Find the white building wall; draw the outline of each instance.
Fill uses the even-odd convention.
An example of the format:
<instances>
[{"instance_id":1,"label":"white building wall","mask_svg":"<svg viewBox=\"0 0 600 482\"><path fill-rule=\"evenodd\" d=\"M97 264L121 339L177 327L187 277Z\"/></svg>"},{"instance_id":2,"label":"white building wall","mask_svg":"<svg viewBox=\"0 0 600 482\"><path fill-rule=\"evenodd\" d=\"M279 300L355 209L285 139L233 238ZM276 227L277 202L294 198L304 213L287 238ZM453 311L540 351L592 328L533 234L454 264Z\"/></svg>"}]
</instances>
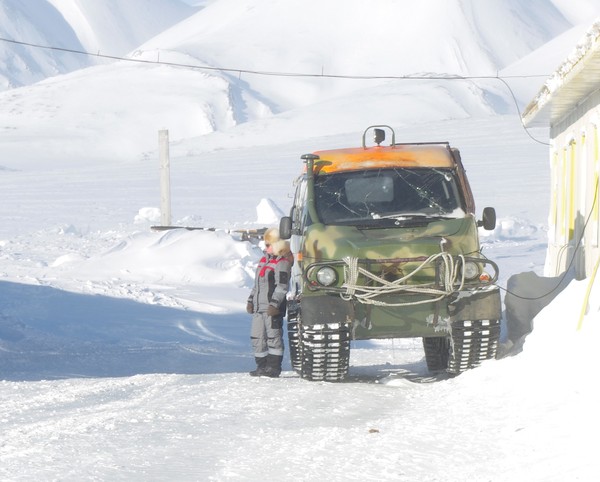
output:
<instances>
[{"instance_id":1,"label":"white building wall","mask_svg":"<svg viewBox=\"0 0 600 482\"><path fill-rule=\"evenodd\" d=\"M600 229L598 189L600 170L599 148L600 90L597 90L582 102L565 118L561 122L551 125L550 135L551 139L550 157L551 171L551 197L549 219L549 243L545 269L545 276L555 276L574 266L577 278L583 279L592 271L600 255Z\"/></svg>"}]
</instances>

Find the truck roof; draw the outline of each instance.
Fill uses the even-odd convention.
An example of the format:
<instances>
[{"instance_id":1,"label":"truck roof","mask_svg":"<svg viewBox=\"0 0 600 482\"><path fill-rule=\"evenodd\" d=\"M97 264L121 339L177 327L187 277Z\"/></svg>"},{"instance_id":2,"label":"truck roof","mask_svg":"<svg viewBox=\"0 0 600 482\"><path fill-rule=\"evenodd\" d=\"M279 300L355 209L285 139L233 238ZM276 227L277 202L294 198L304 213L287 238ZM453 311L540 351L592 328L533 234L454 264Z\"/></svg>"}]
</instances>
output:
<instances>
[{"instance_id":1,"label":"truck roof","mask_svg":"<svg viewBox=\"0 0 600 482\"><path fill-rule=\"evenodd\" d=\"M448 143L436 143L434 144L397 144L390 146L377 146L366 148L350 148L318 151L313 153L321 158L314 163L318 173L330 173L342 171L376 168L417 167L451 168L457 166Z\"/></svg>"}]
</instances>

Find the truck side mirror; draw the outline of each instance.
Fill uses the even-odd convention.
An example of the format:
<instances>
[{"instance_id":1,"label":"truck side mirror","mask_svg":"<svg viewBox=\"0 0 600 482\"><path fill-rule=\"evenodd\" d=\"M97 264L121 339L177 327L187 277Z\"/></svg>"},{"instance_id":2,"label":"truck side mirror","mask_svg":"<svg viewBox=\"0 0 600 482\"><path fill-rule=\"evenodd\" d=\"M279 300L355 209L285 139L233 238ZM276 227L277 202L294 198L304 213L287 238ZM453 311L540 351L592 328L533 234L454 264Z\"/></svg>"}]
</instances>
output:
<instances>
[{"instance_id":1,"label":"truck side mirror","mask_svg":"<svg viewBox=\"0 0 600 482\"><path fill-rule=\"evenodd\" d=\"M291 217L285 216L280 219L279 232L281 240L282 239L287 240L285 239L290 239L292 232L292 221Z\"/></svg>"},{"instance_id":2,"label":"truck side mirror","mask_svg":"<svg viewBox=\"0 0 600 482\"><path fill-rule=\"evenodd\" d=\"M482 220L477 222L477 226L482 226L486 230L491 230L495 229L496 225L496 213L494 207L487 207L483 209Z\"/></svg>"}]
</instances>

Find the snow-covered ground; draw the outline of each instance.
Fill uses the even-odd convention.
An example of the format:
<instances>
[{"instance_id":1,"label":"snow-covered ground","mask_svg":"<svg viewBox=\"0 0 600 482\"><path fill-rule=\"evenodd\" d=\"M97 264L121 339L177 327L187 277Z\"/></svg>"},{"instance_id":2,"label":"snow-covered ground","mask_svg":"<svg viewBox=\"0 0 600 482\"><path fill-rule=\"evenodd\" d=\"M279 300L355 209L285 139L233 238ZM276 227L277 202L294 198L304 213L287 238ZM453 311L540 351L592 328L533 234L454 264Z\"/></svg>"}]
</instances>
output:
<instances>
[{"instance_id":1,"label":"snow-covered ground","mask_svg":"<svg viewBox=\"0 0 600 482\"><path fill-rule=\"evenodd\" d=\"M245 303L260 249L235 231L273 225L289 209L294 179L301 170L300 155L317 149L359 145L363 129L371 124L392 124L398 141L447 140L461 149L480 213L485 206L495 206L499 219L497 230L481 233L485 254L500 263L502 288L511 275L525 271L543 272L549 187L548 148L524 132L510 94L497 81L418 81L267 78L115 61L0 93L0 219L0 480L279 480L532 481L595 480L600 469L594 443L600 424L597 412L600 396L595 379L595 341L600 320L600 294L594 288L581 330L577 330L588 281L574 281L535 319L535 328L520 354L487 363L454 379L429 377L419 339L353 343L349 382L336 384L301 381L286 360L282 379L255 379L246 374L253 364ZM230 0L187 1L198 6L186 20L131 52L134 60L157 48L171 51L166 59L274 71L320 68L325 54L343 74L367 51L377 58L361 72L483 74L494 68L508 74L550 74L573 42L584 12L600 12L596 1L492 2L487 10L474 1L427 0L419 5L445 6L442 12L419 7L418 21L440 26L440 38L426 45L409 71L388 68L389 52L380 50L383 32L414 13L403 9L393 16L393 1L382 1L380 14L370 19L358 2L332 1L321 17L311 16L323 2L250 1L242 7ZM160 220L157 129L169 128L173 224L217 229L151 231ZM544 77L510 81L520 102L526 103ZM432 55L432 47L455 36L456 52L482 47L463 58ZM369 28L350 50L336 43L351 35L356 15ZM269 41L267 12L279 21ZM241 25L253 25L260 35L253 37ZM547 143L546 131L529 133ZM455 29L448 27L447 15L456 16ZM321 28L327 48L315 41ZM337 39L330 22L340 22ZM411 53L398 47L398 59ZM290 4L288 17L277 13Z\"/></svg>"}]
</instances>

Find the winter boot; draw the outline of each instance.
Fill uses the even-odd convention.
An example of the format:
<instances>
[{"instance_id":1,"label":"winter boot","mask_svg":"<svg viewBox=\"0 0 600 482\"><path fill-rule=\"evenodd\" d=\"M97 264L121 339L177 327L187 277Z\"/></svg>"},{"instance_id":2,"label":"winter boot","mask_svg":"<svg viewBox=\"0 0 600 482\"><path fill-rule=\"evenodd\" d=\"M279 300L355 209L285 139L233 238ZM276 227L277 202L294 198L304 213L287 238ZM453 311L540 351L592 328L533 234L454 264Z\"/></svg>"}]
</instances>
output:
<instances>
[{"instance_id":1,"label":"winter boot","mask_svg":"<svg viewBox=\"0 0 600 482\"><path fill-rule=\"evenodd\" d=\"M267 357L255 357L255 360L257 367L255 370L249 372L250 376L261 376L266 374L265 371L267 367Z\"/></svg>"},{"instance_id":2,"label":"winter boot","mask_svg":"<svg viewBox=\"0 0 600 482\"><path fill-rule=\"evenodd\" d=\"M283 356L268 354L266 358L267 360L267 364L265 369L263 375L268 377L275 378L279 377L281 372L281 368Z\"/></svg>"}]
</instances>

